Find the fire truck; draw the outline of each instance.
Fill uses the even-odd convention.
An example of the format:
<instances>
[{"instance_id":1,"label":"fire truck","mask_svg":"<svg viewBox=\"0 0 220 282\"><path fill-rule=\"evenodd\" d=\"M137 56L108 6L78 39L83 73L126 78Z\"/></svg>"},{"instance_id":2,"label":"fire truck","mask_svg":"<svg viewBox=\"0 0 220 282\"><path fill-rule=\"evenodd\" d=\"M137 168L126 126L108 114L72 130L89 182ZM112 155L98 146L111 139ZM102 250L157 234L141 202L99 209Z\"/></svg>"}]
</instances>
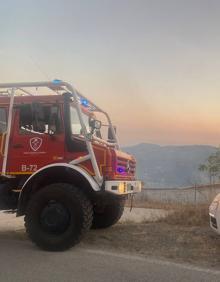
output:
<instances>
[{"instance_id":1,"label":"fire truck","mask_svg":"<svg viewBox=\"0 0 220 282\"><path fill-rule=\"evenodd\" d=\"M116 131L108 114L79 92L69 83L57 79L48 82L0 83L0 166L1 170L0 181L0 210L7 210L14 211L17 216L24 216L26 231L32 241L42 249L53 251L59 251L67 249L75 245L90 228L106 228L116 223L120 218L124 210L125 198L141 191L141 181L137 181L135 177L136 162L134 157L120 150L117 138Z\"/></svg>"}]
</instances>

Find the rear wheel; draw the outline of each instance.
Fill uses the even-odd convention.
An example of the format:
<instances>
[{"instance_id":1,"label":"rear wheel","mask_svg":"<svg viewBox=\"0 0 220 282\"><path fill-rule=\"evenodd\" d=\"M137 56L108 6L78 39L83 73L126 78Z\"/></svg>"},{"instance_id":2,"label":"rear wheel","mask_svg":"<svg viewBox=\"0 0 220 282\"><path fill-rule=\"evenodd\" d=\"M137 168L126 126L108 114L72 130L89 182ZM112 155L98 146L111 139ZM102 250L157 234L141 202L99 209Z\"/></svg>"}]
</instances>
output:
<instances>
[{"instance_id":1,"label":"rear wheel","mask_svg":"<svg viewBox=\"0 0 220 282\"><path fill-rule=\"evenodd\" d=\"M104 204L98 204L94 206L94 211L92 227L94 229L108 228L118 222L122 215L124 210L125 199L124 197L110 196L106 199Z\"/></svg>"},{"instance_id":2,"label":"rear wheel","mask_svg":"<svg viewBox=\"0 0 220 282\"><path fill-rule=\"evenodd\" d=\"M30 200L26 211L25 222L26 231L33 242L41 248L46 250L55 251L61 251L69 248L78 243L84 234L91 226L93 218L93 212L91 203L84 194L75 187L69 184L61 183L57 183L46 186L36 193Z\"/></svg>"}]
</instances>

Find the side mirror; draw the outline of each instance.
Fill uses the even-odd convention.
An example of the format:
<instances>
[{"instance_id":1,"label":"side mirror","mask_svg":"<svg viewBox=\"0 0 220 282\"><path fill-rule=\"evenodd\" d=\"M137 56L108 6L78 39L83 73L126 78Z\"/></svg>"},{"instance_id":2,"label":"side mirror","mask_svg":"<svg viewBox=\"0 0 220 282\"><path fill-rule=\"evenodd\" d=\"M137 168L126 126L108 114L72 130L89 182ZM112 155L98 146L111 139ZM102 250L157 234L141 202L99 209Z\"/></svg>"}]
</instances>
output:
<instances>
[{"instance_id":1,"label":"side mirror","mask_svg":"<svg viewBox=\"0 0 220 282\"><path fill-rule=\"evenodd\" d=\"M114 139L111 127L108 127L108 142L111 142L109 143L114 142ZM116 126L113 126L115 132L116 134Z\"/></svg>"},{"instance_id":2,"label":"side mirror","mask_svg":"<svg viewBox=\"0 0 220 282\"><path fill-rule=\"evenodd\" d=\"M90 117L89 120L89 126L90 126L92 130L91 133L94 133L94 130L99 130L100 129L102 125L101 121L95 119Z\"/></svg>"}]
</instances>

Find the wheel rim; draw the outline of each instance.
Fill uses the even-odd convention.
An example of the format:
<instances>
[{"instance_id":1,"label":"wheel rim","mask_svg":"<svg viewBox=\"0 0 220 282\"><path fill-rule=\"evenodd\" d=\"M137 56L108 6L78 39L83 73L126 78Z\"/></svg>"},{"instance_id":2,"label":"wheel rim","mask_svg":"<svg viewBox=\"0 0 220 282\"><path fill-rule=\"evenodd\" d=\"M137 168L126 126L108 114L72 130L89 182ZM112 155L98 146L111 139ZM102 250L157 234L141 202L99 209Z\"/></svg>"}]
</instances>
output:
<instances>
[{"instance_id":1,"label":"wheel rim","mask_svg":"<svg viewBox=\"0 0 220 282\"><path fill-rule=\"evenodd\" d=\"M43 209L40 216L40 223L44 231L45 231L52 234L60 234L66 231L70 223L70 214L67 208L62 204L56 201L49 201L45 207Z\"/></svg>"}]
</instances>

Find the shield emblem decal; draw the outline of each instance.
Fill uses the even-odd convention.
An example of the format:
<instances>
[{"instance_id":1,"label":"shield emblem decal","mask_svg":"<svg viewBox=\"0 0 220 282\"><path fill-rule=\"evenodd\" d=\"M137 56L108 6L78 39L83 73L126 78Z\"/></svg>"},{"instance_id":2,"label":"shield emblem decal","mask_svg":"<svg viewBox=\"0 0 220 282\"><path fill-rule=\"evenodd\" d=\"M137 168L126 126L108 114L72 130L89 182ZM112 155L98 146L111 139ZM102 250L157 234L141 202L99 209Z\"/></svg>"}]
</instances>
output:
<instances>
[{"instance_id":1,"label":"shield emblem decal","mask_svg":"<svg viewBox=\"0 0 220 282\"><path fill-rule=\"evenodd\" d=\"M42 143L42 138L36 137L32 138L30 140L30 146L33 151L36 151L41 147Z\"/></svg>"}]
</instances>

